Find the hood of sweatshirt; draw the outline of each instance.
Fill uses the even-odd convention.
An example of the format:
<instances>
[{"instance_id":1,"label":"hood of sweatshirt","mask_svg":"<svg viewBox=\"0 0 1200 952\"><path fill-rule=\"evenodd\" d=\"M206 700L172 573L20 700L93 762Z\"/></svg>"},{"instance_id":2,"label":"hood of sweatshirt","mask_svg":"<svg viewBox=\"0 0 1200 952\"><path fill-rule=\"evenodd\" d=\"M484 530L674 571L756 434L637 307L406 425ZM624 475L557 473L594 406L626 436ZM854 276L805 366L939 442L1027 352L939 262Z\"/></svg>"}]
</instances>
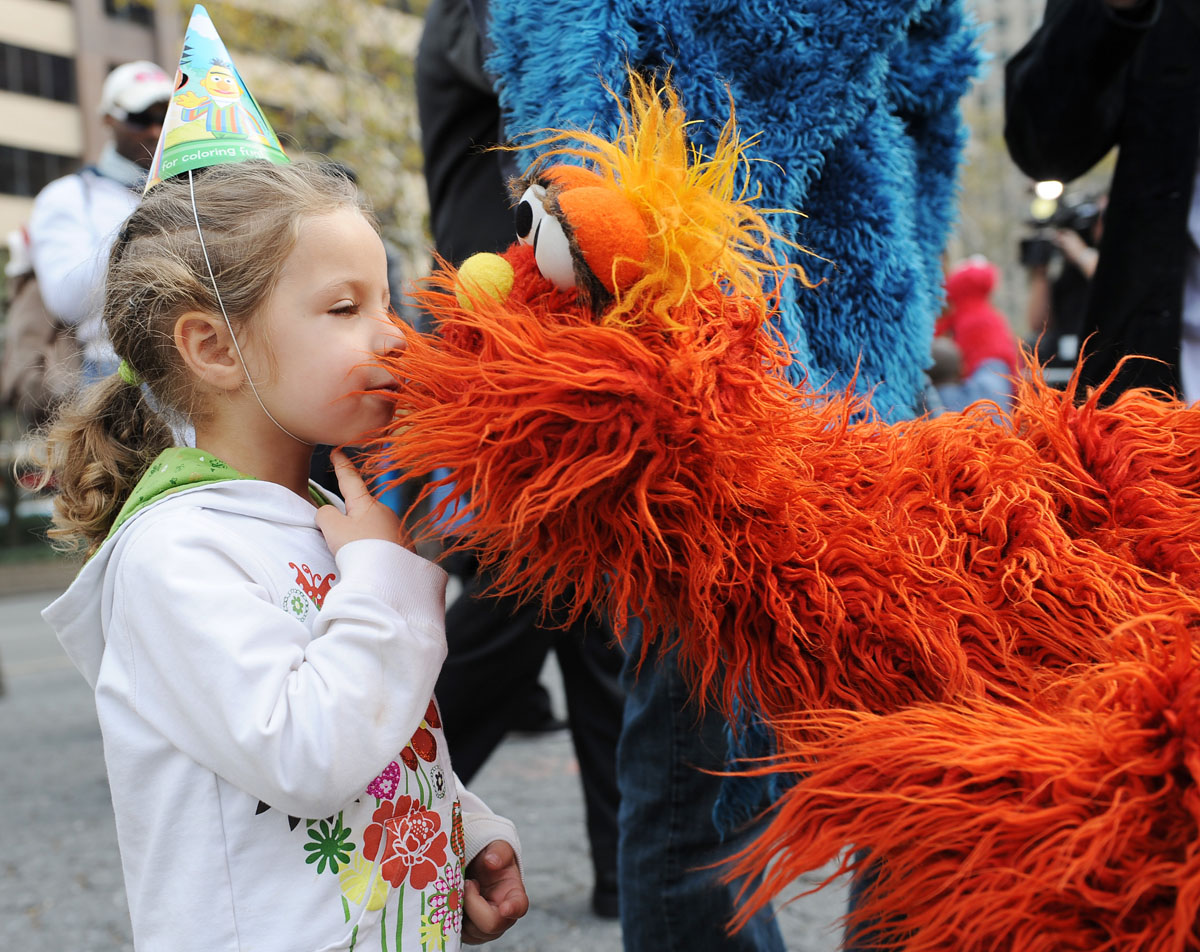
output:
<instances>
[{"instance_id":1,"label":"hood of sweatshirt","mask_svg":"<svg viewBox=\"0 0 1200 952\"><path fill-rule=\"evenodd\" d=\"M63 595L42 611L42 616L55 631L68 656L92 687L96 685L105 645L103 620L111 594L104 585L107 569L129 526L161 506L188 495L203 493L203 507L281 524L316 527L316 505L330 503L344 510L341 500L310 484L311 503L282 486L242 474L210 454L194 448L177 447L163 451L147 469L117 517L104 543L88 560Z\"/></svg>"}]
</instances>

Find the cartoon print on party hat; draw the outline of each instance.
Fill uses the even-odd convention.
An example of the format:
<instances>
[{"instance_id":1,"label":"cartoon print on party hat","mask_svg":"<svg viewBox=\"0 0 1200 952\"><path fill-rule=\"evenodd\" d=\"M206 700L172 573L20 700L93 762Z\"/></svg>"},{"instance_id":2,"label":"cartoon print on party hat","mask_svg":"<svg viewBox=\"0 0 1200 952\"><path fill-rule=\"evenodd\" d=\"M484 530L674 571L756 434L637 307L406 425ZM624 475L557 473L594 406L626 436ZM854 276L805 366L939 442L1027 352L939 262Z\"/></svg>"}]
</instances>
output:
<instances>
[{"instance_id":1,"label":"cartoon print on party hat","mask_svg":"<svg viewBox=\"0 0 1200 952\"><path fill-rule=\"evenodd\" d=\"M289 161L276 135L240 76L204 7L196 4L187 29L173 94L146 186L147 190L163 180L182 173L210 166L261 158L282 164Z\"/></svg>"}]
</instances>

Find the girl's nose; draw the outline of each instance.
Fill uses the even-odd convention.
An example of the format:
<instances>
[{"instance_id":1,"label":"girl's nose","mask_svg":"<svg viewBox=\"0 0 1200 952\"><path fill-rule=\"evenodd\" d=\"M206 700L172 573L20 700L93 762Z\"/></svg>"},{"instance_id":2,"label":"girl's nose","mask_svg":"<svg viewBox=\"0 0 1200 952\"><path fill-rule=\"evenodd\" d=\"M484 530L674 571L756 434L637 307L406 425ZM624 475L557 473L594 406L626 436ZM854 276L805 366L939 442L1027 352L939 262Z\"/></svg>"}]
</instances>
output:
<instances>
[{"instance_id":1,"label":"girl's nose","mask_svg":"<svg viewBox=\"0 0 1200 952\"><path fill-rule=\"evenodd\" d=\"M405 340L403 325L403 319L393 311L388 311L378 322L374 351L379 354L386 354L403 350Z\"/></svg>"}]
</instances>

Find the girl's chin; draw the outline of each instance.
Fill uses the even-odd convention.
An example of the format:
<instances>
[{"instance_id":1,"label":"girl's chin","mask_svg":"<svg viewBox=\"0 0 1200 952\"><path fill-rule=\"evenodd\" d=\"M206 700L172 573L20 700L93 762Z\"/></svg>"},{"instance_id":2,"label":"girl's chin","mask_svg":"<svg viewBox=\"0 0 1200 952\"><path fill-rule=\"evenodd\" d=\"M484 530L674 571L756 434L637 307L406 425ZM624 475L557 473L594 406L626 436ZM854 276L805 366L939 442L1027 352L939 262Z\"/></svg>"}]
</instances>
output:
<instances>
[{"instance_id":1,"label":"girl's chin","mask_svg":"<svg viewBox=\"0 0 1200 952\"><path fill-rule=\"evenodd\" d=\"M355 425L346 427L340 430L341 439L336 443L329 444L353 446L361 444L371 437L379 435L380 431L394 422L395 418L392 406L389 404L386 408L382 408L372 413L363 415L355 421Z\"/></svg>"}]
</instances>

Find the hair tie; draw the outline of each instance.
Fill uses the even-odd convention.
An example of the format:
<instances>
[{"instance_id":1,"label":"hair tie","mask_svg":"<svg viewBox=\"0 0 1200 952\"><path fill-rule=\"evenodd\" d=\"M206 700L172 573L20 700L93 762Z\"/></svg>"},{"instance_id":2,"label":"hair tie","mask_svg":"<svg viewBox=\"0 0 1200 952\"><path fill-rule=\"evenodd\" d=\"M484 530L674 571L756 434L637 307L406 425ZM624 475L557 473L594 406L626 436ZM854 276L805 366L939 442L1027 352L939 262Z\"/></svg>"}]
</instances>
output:
<instances>
[{"instance_id":1,"label":"hair tie","mask_svg":"<svg viewBox=\"0 0 1200 952\"><path fill-rule=\"evenodd\" d=\"M122 359L119 364L117 369L117 373L121 380L130 386L137 387L141 386L143 381L141 377L127 360Z\"/></svg>"}]
</instances>

